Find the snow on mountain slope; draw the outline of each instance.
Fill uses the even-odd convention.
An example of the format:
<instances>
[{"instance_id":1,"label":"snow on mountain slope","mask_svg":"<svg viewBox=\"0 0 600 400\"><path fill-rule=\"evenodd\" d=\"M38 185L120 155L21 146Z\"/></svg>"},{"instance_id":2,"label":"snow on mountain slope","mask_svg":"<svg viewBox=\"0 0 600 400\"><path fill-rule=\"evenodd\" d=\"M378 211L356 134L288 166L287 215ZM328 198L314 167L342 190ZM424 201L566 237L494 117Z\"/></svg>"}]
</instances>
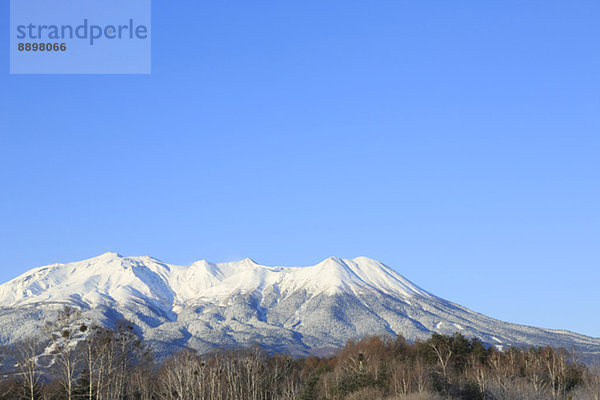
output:
<instances>
[{"instance_id":1,"label":"snow on mountain slope","mask_svg":"<svg viewBox=\"0 0 600 400\"><path fill-rule=\"evenodd\" d=\"M385 265L365 257L350 259L329 258L312 267L271 267L259 265L250 259L235 262L215 264L202 260L188 267L165 264L151 257L124 257L114 253L106 253L97 257L73 263L55 264L34 269L0 286L0 342L11 342L37 331L45 319L51 319L65 303L80 308L87 319L109 326L122 318L132 321L144 337L162 355L184 346L206 351L218 346L244 346L257 343L274 350L305 354L317 348L341 346L348 339L371 334L403 335L409 339L424 339L434 332L449 334L457 332L476 337L491 345L550 345L574 348L589 359L600 356L600 340L564 331L556 331L511 324L492 319L437 297L416 286Z\"/></svg>"},{"instance_id":2,"label":"snow on mountain slope","mask_svg":"<svg viewBox=\"0 0 600 400\"><path fill-rule=\"evenodd\" d=\"M397 296L408 297L416 295L431 296L382 264L365 257L347 260L331 257L312 267L270 267L259 265L250 259L234 262L214 264L201 260L188 267L168 265L150 257L124 257L114 253L106 253L92 259L66 264L55 264L34 269L0 286L0 305L5 306L15 306L49 301L78 300L91 305L121 303L136 300L149 301L168 309L176 305L183 305L191 301L208 298L225 299L236 293L244 293L276 287L282 295L304 289L311 293L359 293L366 288Z\"/></svg>"},{"instance_id":3,"label":"snow on mountain slope","mask_svg":"<svg viewBox=\"0 0 600 400\"><path fill-rule=\"evenodd\" d=\"M123 303L136 298L170 307L173 301L175 294L165 279L169 274L169 267L149 257L122 257L114 253L107 253L84 261L65 264L55 264L34 269L0 286L0 306L16 306L44 302L58 302L68 300L89 305Z\"/></svg>"}]
</instances>

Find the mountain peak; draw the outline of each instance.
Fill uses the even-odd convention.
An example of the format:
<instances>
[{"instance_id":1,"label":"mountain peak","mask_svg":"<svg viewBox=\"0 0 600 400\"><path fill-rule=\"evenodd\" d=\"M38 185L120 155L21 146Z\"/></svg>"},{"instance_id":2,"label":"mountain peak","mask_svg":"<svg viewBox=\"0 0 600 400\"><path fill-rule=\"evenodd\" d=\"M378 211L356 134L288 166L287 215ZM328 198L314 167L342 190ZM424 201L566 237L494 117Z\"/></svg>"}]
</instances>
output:
<instances>
[{"instance_id":1,"label":"mountain peak","mask_svg":"<svg viewBox=\"0 0 600 400\"><path fill-rule=\"evenodd\" d=\"M116 252L108 251L103 253L98 256L94 257L95 258L125 258L120 254Z\"/></svg>"}]
</instances>

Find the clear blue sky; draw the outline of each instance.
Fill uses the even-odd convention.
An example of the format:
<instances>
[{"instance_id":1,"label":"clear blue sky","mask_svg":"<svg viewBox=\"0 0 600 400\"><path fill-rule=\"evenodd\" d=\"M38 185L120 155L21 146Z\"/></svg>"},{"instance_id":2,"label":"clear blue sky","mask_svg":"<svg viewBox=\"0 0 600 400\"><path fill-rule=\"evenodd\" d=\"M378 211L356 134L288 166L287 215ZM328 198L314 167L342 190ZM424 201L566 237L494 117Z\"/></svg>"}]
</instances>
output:
<instances>
[{"instance_id":1,"label":"clear blue sky","mask_svg":"<svg viewBox=\"0 0 600 400\"><path fill-rule=\"evenodd\" d=\"M557 1L505 2L391 1L213 2L153 1L152 76L9 76L8 30L1 29L0 120L0 281L4 282L37 265L88 258L111 249L125 255L151 255L169 263L187 264L201 257L217 262L248 257L267 265L311 265L330 255L348 258L363 255L381 260L429 291L496 318L550 328L562 328L600 337L600 178L600 4L596 1ZM8 24L8 1L0 8L4 22Z\"/></svg>"}]
</instances>

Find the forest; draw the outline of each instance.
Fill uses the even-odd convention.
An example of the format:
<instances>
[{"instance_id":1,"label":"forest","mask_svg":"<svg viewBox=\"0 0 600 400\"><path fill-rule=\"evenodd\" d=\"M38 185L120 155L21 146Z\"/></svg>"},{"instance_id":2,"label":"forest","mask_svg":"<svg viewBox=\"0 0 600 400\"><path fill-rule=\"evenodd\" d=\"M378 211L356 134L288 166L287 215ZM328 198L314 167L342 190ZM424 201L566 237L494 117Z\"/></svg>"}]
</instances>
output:
<instances>
[{"instance_id":1,"label":"forest","mask_svg":"<svg viewBox=\"0 0 600 400\"><path fill-rule=\"evenodd\" d=\"M461 335L446 336L435 334L428 340L411 343L400 336L394 338L374 336L348 342L331 357L316 357L294 358L289 355L268 353L257 346L251 348L220 350L201 355L189 349L184 349L159 362L136 334L133 325L123 320L113 330L80 322L76 312L67 308L43 332L48 340L30 340L1 349L0 399L91 400L398 400L439 400L446 399L517 400L600 400L600 369L579 362L576 355L564 349L542 348L509 348L502 351Z\"/></svg>"}]
</instances>

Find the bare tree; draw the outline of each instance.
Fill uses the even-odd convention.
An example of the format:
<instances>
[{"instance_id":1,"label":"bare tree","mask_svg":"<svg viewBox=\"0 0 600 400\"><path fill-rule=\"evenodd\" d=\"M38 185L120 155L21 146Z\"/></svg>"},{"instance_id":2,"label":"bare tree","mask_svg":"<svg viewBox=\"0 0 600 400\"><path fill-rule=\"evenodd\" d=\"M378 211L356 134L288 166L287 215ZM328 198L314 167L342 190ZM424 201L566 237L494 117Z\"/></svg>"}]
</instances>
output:
<instances>
[{"instance_id":1,"label":"bare tree","mask_svg":"<svg viewBox=\"0 0 600 400\"><path fill-rule=\"evenodd\" d=\"M465 375L471 380L476 383L479 389L482 393L486 391L490 380L490 375L487 366L481 361L477 355L471 354L468 359L467 363L467 367Z\"/></svg>"},{"instance_id":2,"label":"bare tree","mask_svg":"<svg viewBox=\"0 0 600 400\"><path fill-rule=\"evenodd\" d=\"M546 369L550 382L550 387L553 399L558 399L566 392L566 370L567 366L566 353L565 349L554 349L547 347L542 350L541 355L542 361Z\"/></svg>"},{"instance_id":3,"label":"bare tree","mask_svg":"<svg viewBox=\"0 0 600 400\"><path fill-rule=\"evenodd\" d=\"M61 383L64 389L67 400L72 400L75 383L75 379L80 370L82 362L81 354L76 350L81 334L76 323L80 320L80 313L66 305L63 310L58 314L57 319L53 324L49 324L47 328L50 332L50 336L52 343L52 353L54 357L54 368Z\"/></svg>"},{"instance_id":4,"label":"bare tree","mask_svg":"<svg viewBox=\"0 0 600 400\"><path fill-rule=\"evenodd\" d=\"M189 350L185 350L174 355L167 360L163 366L159 374L159 391L161 399L167 400L186 399L194 400L204 398L203 371L204 365L193 351Z\"/></svg>"},{"instance_id":5,"label":"bare tree","mask_svg":"<svg viewBox=\"0 0 600 400\"><path fill-rule=\"evenodd\" d=\"M24 392L24 397L31 400L35 400L38 395L41 378L41 368L38 363L38 359L42 351L43 347L42 343L38 340L34 338L30 338L16 345L14 353L16 366L18 373L18 375L22 381Z\"/></svg>"},{"instance_id":6,"label":"bare tree","mask_svg":"<svg viewBox=\"0 0 600 400\"><path fill-rule=\"evenodd\" d=\"M524 361L525 376L527 377L528 381L532 386L534 393L542 395L546 395L550 386L550 382L548 382L548 378L545 371L540 349L530 348L528 352L525 354Z\"/></svg>"},{"instance_id":7,"label":"bare tree","mask_svg":"<svg viewBox=\"0 0 600 400\"><path fill-rule=\"evenodd\" d=\"M430 381L429 383L428 371L425 362L422 357L418 356L414 359L413 366L413 372L415 387L416 391L421 394L426 393L429 387Z\"/></svg>"},{"instance_id":8,"label":"bare tree","mask_svg":"<svg viewBox=\"0 0 600 400\"><path fill-rule=\"evenodd\" d=\"M440 368L442 377L447 380L448 374L448 366L450 361L453 354L453 350L449 344L445 341L438 343L429 343L434 352L436 356L437 364Z\"/></svg>"},{"instance_id":9,"label":"bare tree","mask_svg":"<svg viewBox=\"0 0 600 400\"><path fill-rule=\"evenodd\" d=\"M141 365L137 365L129 375L129 379L130 385L128 393L128 398L140 400L151 400L155 399L155 389L156 383L154 378L153 363L148 364L146 363Z\"/></svg>"},{"instance_id":10,"label":"bare tree","mask_svg":"<svg viewBox=\"0 0 600 400\"><path fill-rule=\"evenodd\" d=\"M583 377L582 387L580 389L578 394L575 398L579 400L600 400L600 365L594 365L589 368L585 373Z\"/></svg>"},{"instance_id":11,"label":"bare tree","mask_svg":"<svg viewBox=\"0 0 600 400\"><path fill-rule=\"evenodd\" d=\"M407 361L403 360L399 360L393 364L392 370L390 378L392 387L392 393L396 395L405 395L411 392L413 387L413 380L412 367Z\"/></svg>"}]
</instances>

